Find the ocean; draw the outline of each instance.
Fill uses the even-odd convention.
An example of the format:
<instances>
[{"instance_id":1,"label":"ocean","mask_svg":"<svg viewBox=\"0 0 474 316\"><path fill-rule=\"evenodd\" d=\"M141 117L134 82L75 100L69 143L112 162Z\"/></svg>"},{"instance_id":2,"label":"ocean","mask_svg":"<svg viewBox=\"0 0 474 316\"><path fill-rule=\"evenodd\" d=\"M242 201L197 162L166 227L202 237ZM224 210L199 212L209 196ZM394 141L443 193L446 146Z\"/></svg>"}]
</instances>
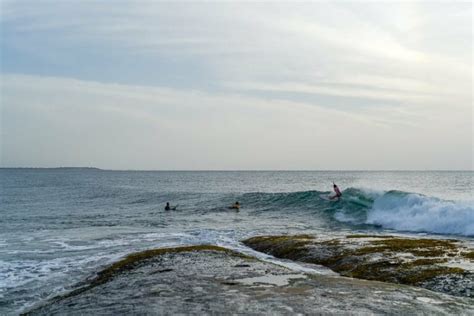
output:
<instances>
[{"instance_id":1,"label":"ocean","mask_svg":"<svg viewBox=\"0 0 474 316\"><path fill-rule=\"evenodd\" d=\"M56 169L0 169L0 315L18 314L47 299L70 290L78 283L118 259L135 251L168 246L209 244L221 246L257 256L256 252L240 243L245 238L261 235L294 234L313 234L319 236L339 236L352 233L385 233L412 236L431 236L474 242L474 209L473 186L474 172L470 171L112 171L89 168L60 168ZM330 193L334 181L344 193L340 201L328 201L319 197ZM178 206L176 211L164 211L166 201ZM242 208L238 211L227 208L237 200ZM295 264L294 269L302 268Z\"/></svg>"}]
</instances>

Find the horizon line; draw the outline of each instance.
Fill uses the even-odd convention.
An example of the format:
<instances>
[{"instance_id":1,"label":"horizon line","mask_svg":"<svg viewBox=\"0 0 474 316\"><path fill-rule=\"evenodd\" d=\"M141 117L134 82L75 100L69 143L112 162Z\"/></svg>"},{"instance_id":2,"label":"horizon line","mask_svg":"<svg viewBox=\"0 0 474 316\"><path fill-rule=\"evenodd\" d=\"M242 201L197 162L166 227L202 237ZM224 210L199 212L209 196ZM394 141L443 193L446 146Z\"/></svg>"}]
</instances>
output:
<instances>
[{"instance_id":1,"label":"horizon line","mask_svg":"<svg viewBox=\"0 0 474 316\"><path fill-rule=\"evenodd\" d=\"M101 171L125 171L148 172L362 172L360 171L369 172L444 172L473 172L474 169L112 169L93 167L61 166L59 167L0 167L0 169L87 169Z\"/></svg>"}]
</instances>

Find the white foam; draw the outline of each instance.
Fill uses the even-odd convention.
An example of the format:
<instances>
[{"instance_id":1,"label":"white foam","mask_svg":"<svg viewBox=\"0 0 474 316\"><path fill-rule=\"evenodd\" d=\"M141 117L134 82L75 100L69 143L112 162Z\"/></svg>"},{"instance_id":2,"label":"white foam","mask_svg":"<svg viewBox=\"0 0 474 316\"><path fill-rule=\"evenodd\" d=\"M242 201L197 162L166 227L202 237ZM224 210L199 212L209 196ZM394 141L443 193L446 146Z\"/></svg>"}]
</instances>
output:
<instances>
[{"instance_id":1,"label":"white foam","mask_svg":"<svg viewBox=\"0 0 474 316\"><path fill-rule=\"evenodd\" d=\"M416 299L425 303L434 304L441 304L444 302L436 300L435 300L431 298L425 297L416 297Z\"/></svg>"},{"instance_id":2,"label":"white foam","mask_svg":"<svg viewBox=\"0 0 474 316\"><path fill-rule=\"evenodd\" d=\"M240 279L235 279L236 282L242 283L247 285L262 284L272 285L279 286L285 286L289 284L290 280L295 279L304 279L308 277L304 274L286 274L278 275L272 274L268 274L263 276L246 278Z\"/></svg>"},{"instance_id":3,"label":"white foam","mask_svg":"<svg viewBox=\"0 0 474 316\"><path fill-rule=\"evenodd\" d=\"M366 223L371 224L376 224L388 228L405 231L424 232L444 234L451 234L469 236L474 236L474 203L466 201L458 202L441 200L436 198L428 197L416 194L398 195L400 194L385 194L375 200L371 210L368 211Z\"/></svg>"},{"instance_id":4,"label":"white foam","mask_svg":"<svg viewBox=\"0 0 474 316\"><path fill-rule=\"evenodd\" d=\"M362 220L357 218L356 216L350 214L350 212L349 212L344 209L343 209L339 211L338 211L334 214L334 218L339 221L341 222L348 223L360 224Z\"/></svg>"}]
</instances>

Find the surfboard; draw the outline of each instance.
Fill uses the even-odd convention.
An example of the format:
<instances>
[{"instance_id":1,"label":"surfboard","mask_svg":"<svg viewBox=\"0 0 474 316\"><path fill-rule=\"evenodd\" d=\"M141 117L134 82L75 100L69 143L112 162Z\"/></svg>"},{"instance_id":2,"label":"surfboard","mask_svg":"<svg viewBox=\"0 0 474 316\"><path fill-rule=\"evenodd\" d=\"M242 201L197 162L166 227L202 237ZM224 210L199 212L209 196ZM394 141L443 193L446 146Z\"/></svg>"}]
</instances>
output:
<instances>
[{"instance_id":1,"label":"surfboard","mask_svg":"<svg viewBox=\"0 0 474 316\"><path fill-rule=\"evenodd\" d=\"M340 199L331 199L329 195L323 194L322 194L318 196L320 197L320 198L324 200L334 202L334 201L338 201Z\"/></svg>"},{"instance_id":2,"label":"surfboard","mask_svg":"<svg viewBox=\"0 0 474 316\"><path fill-rule=\"evenodd\" d=\"M320 197L320 198L324 200L330 200L328 195L322 194L318 196Z\"/></svg>"}]
</instances>

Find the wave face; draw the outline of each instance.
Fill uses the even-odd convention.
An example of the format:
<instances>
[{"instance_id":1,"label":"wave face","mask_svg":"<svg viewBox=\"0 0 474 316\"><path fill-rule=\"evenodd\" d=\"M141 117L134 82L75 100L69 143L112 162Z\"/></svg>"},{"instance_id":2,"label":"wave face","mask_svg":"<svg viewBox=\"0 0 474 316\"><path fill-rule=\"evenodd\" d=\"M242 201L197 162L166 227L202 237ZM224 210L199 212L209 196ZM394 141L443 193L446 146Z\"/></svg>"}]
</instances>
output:
<instances>
[{"instance_id":1,"label":"wave face","mask_svg":"<svg viewBox=\"0 0 474 316\"><path fill-rule=\"evenodd\" d=\"M343 198L339 201L328 201L321 199L320 195L328 195L330 192L309 191L289 193L251 193L243 195L246 203L254 207L264 207L268 209L297 208L317 211L321 215L328 215L339 222L356 225L368 224L401 231L422 232L440 234L448 234L466 236L474 236L474 202L463 202L449 201L414 193L403 192L394 190L385 192L350 188L343 191Z\"/></svg>"}]
</instances>

